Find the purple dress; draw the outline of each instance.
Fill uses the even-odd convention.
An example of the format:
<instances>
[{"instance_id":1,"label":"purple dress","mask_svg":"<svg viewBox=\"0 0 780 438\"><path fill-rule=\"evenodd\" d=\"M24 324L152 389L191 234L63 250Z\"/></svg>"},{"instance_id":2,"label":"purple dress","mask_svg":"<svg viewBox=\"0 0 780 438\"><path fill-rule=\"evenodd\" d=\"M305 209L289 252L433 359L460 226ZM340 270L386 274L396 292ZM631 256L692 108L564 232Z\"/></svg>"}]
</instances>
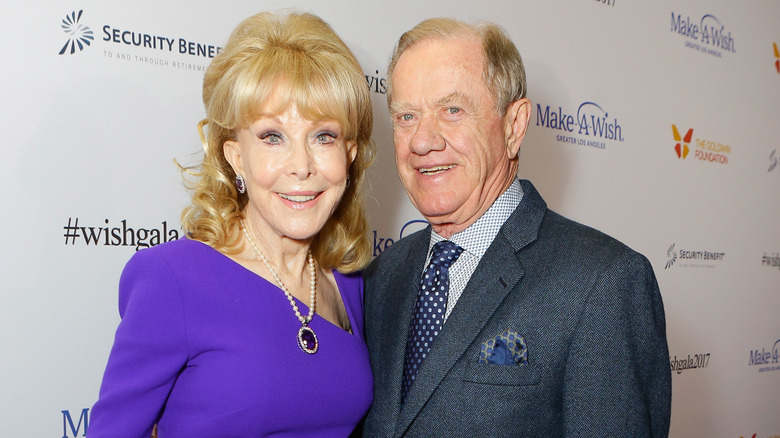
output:
<instances>
[{"instance_id":1,"label":"purple dress","mask_svg":"<svg viewBox=\"0 0 780 438\"><path fill-rule=\"evenodd\" d=\"M298 348L296 335L301 325L283 292L277 287L205 244L185 238L137 252L124 268L119 287L119 308L121 319L101 387L99 399L91 411L89 438L150 437L152 423L157 422L160 438L188 437L347 437L371 404L373 382L364 337L363 308L363 283L359 275L334 274L353 330L352 334L316 315L310 325L319 339L319 351L311 356ZM308 305L297 302L302 315L308 314Z\"/></svg>"}]
</instances>

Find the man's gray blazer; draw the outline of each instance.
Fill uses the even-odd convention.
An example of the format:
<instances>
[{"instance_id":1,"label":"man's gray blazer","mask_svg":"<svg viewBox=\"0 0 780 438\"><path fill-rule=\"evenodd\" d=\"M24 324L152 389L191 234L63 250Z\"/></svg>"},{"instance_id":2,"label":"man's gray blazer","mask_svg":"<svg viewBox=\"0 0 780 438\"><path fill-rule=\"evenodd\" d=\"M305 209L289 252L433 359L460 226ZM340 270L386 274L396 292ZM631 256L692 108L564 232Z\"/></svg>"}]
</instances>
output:
<instances>
[{"instance_id":1,"label":"man's gray blazer","mask_svg":"<svg viewBox=\"0 0 780 438\"><path fill-rule=\"evenodd\" d=\"M600 232L567 219L551 211L530 182L522 181L524 197L490 246L433 345L403 405L400 400L406 338L428 249L430 227L407 237L385 250L364 272L366 284L365 309L366 335L374 378L374 400L363 429L365 437L511 437L667 437L671 405L671 377L663 305L653 270L646 258ZM527 343L527 365L497 365L478 362L481 344L508 330L516 331Z\"/></svg>"}]
</instances>

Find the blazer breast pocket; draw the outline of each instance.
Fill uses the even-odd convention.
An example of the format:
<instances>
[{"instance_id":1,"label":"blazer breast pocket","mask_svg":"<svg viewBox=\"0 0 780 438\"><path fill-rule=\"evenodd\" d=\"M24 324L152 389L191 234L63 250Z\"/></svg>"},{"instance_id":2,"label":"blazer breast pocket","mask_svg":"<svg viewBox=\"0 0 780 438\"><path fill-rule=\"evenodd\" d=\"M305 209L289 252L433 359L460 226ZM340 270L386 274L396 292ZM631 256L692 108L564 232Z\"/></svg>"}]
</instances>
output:
<instances>
[{"instance_id":1,"label":"blazer breast pocket","mask_svg":"<svg viewBox=\"0 0 780 438\"><path fill-rule=\"evenodd\" d=\"M528 386L540 384L540 373L539 368L530 364L520 365L504 365L469 362L464 377L464 381L474 383L505 386Z\"/></svg>"}]
</instances>

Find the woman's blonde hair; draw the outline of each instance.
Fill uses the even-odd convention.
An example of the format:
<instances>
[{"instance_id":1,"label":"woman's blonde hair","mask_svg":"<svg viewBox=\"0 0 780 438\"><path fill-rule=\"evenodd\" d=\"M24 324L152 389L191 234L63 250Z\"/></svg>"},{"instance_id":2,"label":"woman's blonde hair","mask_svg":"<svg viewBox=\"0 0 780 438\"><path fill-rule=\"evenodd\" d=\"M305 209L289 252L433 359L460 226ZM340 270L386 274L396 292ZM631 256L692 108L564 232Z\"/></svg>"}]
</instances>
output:
<instances>
[{"instance_id":1,"label":"woman's blonde hair","mask_svg":"<svg viewBox=\"0 0 780 438\"><path fill-rule=\"evenodd\" d=\"M238 193L234 183L236 175L223 153L223 144L229 140L236 140L237 129L248 125L259 117L259 112L272 96L282 112L288 105L295 104L301 115L308 120L335 120L340 123L345 142L356 142L357 154L349 169L349 184L337 208L312 243L312 253L323 268L349 272L363 268L371 259L371 246L367 234L368 229L363 200L365 173L375 154L375 146L371 140L373 116L368 86L359 64L353 54L327 23L318 17L307 13L260 13L245 20L233 31L224 48L213 60L206 71L203 84L203 100L207 116L197 127L205 150L201 165L182 169L193 179L187 185L193 190L192 205L184 209L182 216L183 229L190 237L229 253L238 252L241 238L240 223L242 212L248 201L247 195Z\"/></svg>"}]
</instances>

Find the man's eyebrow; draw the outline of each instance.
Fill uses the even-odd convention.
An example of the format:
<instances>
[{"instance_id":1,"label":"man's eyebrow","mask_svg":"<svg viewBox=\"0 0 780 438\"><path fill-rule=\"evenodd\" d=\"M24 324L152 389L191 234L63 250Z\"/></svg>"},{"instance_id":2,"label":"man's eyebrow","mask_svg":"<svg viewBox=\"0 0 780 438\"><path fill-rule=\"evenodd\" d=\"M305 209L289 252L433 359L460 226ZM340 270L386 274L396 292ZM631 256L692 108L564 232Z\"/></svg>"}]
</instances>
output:
<instances>
[{"instance_id":1,"label":"man's eyebrow","mask_svg":"<svg viewBox=\"0 0 780 438\"><path fill-rule=\"evenodd\" d=\"M441 98L436 101L436 106L441 107L445 106L449 106L456 103L462 105L471 105L471 99L466 95L458 91L455 91Z\"/></svg>"},{"instance_id":2,"label":"man's eyebrow","mask_svg":"<svg viewBox=\"0 0 780 438\"><path fill-rule=\"evenodd\" d=\"M396 114L410 110L412 106L411 105L407 103L397 102L392 102L389 107L389 111L391 115Z\"/></svg>"}]
</instances>

